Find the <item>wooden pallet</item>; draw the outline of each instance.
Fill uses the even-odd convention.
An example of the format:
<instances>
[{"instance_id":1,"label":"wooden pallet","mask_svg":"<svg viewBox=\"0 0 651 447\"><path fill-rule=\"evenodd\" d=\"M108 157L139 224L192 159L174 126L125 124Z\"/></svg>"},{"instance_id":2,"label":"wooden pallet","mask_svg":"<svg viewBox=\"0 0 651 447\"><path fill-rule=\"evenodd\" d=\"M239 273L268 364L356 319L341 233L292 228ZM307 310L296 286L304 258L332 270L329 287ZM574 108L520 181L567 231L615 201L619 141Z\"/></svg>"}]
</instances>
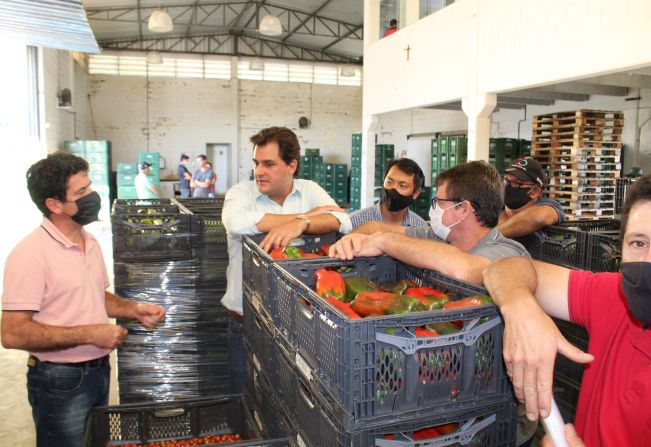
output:
<instances>
[{"instance_id":1,"label":"wooden pallet","mask_svg":"<svg viewBox=\"0 0 651 447\"><path fill-rule=\"evenodd\" d=\"M586 187L616 187L616 178L580 178L572 177L560 178L556 178L548 177L550 185L570 185Z\"/></svg>"},{"instance_id":2,"label":"wooden pallet","mask_svg":"<svg viewBox=\"0 0 651 447\"><path fill-rule=\"evenodd\" d=\"M551 184L547 186L547 191L552 192L563 193L572 193L599 194L616 194L616 187L613 181L613 185L604 186L600 186L567 184Z\"/></svg>"},{"instance_id":3,"label":"wooden pallet","mask_svg":"<svg viewBox=\"0 0 651 447\"><path fill-rule=\"evenodd\" d=\"M607 135L618 136L622 134L623 128L622 126L590 125L577 125L574 123L559 123L555 124L547 122L534 122L532 124L533 135L543 135L547 134L554 135L561 135L567 133L586 135Z\"/></svg>"},{"instance_id":4,"label":"wooden pallet","mask_svg":"<svg viewBox=\"0 0 651 447\"><path fill-rule=\"evenodd\" d=\"M615 202L615 192L607 193L586 192L568 191L548 190L546 196L552 199L559 201L566 200L580 202Z\"/></svg>"},{"instance_id":5,"label":"wooden pallet","mask_svg":"<svg viewBox=\"0 0 651 447\"><path fill-rule=\"evenodd\" d=\"M575 172L617 172L621 171L621 163L608 163L576 162L541 162L542 168L546 171L552 172L560 170Z\"/></svg>"},{"instance_id":6,"label":"wooden pallet","mask_svg":"<svg viewBox=\"0 0 651 447\"><path fill-rule=\"evenodd\" d=\"M591 164L611 164L620 162L621 156L619 155L610 155L604 156L598 155L586 156L582 155L578 156L551 155L541 156L539 155L534 158L541 164L575 164L586 163Z\"/></svg>"},{"instance_id":7,"label":"wooden pallet","mask_svg":"<svg viewBox=\"0 0 651 447\"><path fill-rule=\"evenodd\" d=\"M553 128L549 129L533 129L532 141L548 141L572 139L587 141L602 141L621 142L621 134L579 131L570 129L569 130Z\"/></svg>"},{"instance_id":8,"label":"wooden pallet","mask_svg":"<svg viewBox=\"0 0 651 447\"><path fill-rule=\"evenodd\" d=\"M582 210L567 210L563 209L564 213L565 213L568 220L592 220L601 219L607 217L615 217L615 210L613 209Z\"/></svg>"},{"instance_id":9,"label":"wooden pallet","mask_svg":"<svg viewBox=\"0 0 651 447\"><path fill-rule=\"evenodd\" d=\"M556 112L534 116L534 120L547 119L565 119L588 118L613 119L624 119L624 112L584 109L579 109L577 110L560 112Z\"/></svg>"},{"instance_id":10,"label":"wooden pallet","mask_svg":"<svg viewBox=\"0 0 651 447\"><path fill-rule=\"evenodd\" d=\"M539 140L532 141L532 151L536 151L542 149L551 149L568 147L571 148L582 148L586 147L601 148L606 148L621 149L623 144L620 140L616 142L612 141L593 141L577 139L561 139Z\"/></svg>"},{"instance_id":11,"label":"wooden pallet","mask_svg":"<svg viewBox=\"0 0 651 447\"><path fill-rule=\"evenodd\" d=\"M555 148L540 148L532 149L532 156L535 158L541 156L547 156L551 155L556 156L592 156L621 155L621 148L601 147L557 147Z\"/></svg>"}]
</instances>

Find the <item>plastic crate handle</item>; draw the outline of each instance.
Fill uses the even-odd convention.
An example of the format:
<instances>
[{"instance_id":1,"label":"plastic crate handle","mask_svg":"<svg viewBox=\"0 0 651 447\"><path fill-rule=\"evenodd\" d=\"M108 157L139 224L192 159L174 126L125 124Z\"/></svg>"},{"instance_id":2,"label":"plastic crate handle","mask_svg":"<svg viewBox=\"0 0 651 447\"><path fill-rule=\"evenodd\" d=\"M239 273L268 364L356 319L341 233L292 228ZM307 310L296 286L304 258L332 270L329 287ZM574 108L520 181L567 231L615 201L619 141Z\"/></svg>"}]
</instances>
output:
<instances>
[{"instance_id":1,"label":"plastic crate handle","mask_svg":"<svg viewBox=\"0 0 651 447\"><path fill-rule=\"evenodd\" d=\"M375 439L375 447L402 447L422 445L426 442L427 447L439 447L448 446L453 444L468 445L477 433L495 423L497 419L496 414L489 416L476 423L476 418L467 421L456 432L446 435L426 440L410 441Z\"/></svg>"},{"instance_id":2,"label":"plastic crate handle","mask_svg":"<svg viewBox=\"0 0 651 447\"><path fill-rule=\"evenodd\" d=\"M312 401L311 394L307 387L303 382L304 381L299 380L298 391L300 396L303 400L308 406L310 410L314 410L315 406L314 402Z\"/></svg>"},{"instance_id":3,"label":"plastic crate handle","mask_svg":"<svg viewBox=\"0 0 651 447\"><path fill-rule=\"evenodd\" d=\"M462 343L467 346L472 346L483 333L501 324L500 318L497 316L484 323L478 325L479 319L475 319L470 322L462 332L455 333L448 335L442 335L430 337L416 337L413 333L409 336L391 335L379 332L376 333L376 340L396 347L400 349L406 354L414 354L417 350L427 348L433 348L452 345L453 344Z\"/></svg>"},{"instance_id":4,"label":"plastic crate handle","mask_svg":"<svg viewBox=\"0 0 651 447\"><path fill-rule=\"evenodd\" d=\"M155 417L159 418L163 418L176 417L183 415L187 412L184 408L171 408L173 409L168 409L158 410L153 413Z\"/></svg>"}]
</instances>

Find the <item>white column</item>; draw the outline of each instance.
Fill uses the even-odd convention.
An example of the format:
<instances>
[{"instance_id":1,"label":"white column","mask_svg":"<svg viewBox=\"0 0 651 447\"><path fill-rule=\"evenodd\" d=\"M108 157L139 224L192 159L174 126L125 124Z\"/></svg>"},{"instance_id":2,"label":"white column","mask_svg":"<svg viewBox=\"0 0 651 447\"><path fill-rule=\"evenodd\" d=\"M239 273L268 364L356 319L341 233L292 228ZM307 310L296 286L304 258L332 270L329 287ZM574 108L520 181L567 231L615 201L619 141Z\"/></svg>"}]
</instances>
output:
<instances>
[{"instance_id":1,"label":"white column","mask_svg":"<svg viewBox=\"0 0 651 447\"><path fill-rule=\"evenodd\" d=\"M403 27L411 25L419 20L419 0L403 0L405 3L405 24L400 24L399 28L403 28Z\"/></svg>"},{"instance_id":2,"label":"white column","mask_svg":"<svg viewBox=\"0 0 651 447\"><path fill-rule=\"evenodd\" d=\"M379 40L380 30L380 3L376 0L364 0L364 17L363 40L363 44L364 48L368 47L371 44Z\"/></svg>"},{"instance_id":3,"label":"white column","mask_svg":"<svg viewBox=\"0 0 651 447\"><path fill-rule=\"evenodd\" d=\"M362 159L361 202L361 209L373 205L374 194L375 154L376 129L378 120L378 116L363 114L362 121Z\"/></svg>"},{"instance_id":4,"label":"white column","mask_svg":"<svg viewBox=\"0 0 651 447\"><path fill-rule=\"evenodd\" d=\"M488 161L489 157L490 121L490 116L496 105L497 95L493 93L483 93L462 98L462 108L468 119L468 160L483 160Z\"/></svg>"}]
</instances>

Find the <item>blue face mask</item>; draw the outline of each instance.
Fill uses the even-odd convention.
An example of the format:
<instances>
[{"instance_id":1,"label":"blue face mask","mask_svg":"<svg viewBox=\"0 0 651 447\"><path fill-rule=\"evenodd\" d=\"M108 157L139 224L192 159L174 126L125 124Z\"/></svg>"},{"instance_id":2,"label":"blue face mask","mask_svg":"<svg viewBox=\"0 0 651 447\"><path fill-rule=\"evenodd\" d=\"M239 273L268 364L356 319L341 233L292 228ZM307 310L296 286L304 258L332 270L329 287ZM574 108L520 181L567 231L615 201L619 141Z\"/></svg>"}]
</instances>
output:
<instances>
[{"instance_id":1,"label":"blue face mask","mask_svg":"<svg viewBox=\"0 0 651 447\"><path fill-rule=\"evenodd\" d=\"M449 226L444 225L442 221L444 212L461 204L462 202L456 204L444 209L440 207L437 203L435 208L430 208L429 214L431 227L435 234L440 238L447 241L447 238L452 228L463 220L460 220Z\"/></svg>"}]
</instances>

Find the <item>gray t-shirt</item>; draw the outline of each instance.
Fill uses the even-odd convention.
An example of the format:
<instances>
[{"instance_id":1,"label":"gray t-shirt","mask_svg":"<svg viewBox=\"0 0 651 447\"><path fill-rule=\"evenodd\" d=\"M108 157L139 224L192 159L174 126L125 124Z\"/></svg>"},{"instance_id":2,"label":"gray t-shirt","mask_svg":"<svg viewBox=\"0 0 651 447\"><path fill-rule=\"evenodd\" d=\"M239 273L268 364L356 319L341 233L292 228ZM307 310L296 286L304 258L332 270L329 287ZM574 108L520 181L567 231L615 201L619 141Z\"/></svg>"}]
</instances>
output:
<instances>
[{"instance_id":1,"label":"gray t-shirt","mask_svg":"<svg viewBox=\"0 0 651 447\"><path fill-rule=\"evenodd\" d=\"M207 181L212 179L213 172L210 168L205 171L200 170L202 169L197 169L193 174L192 179L196 181ZM198 187L198 186L194 188L192 197L197 198L209 198L210 188Z\"/></svg>"},{"instance_id":2,"label":"gray t-shirt","mask_svg":"<svg viewBox=\"0 0 651 447\"><path fill-rule=\"evenodd\" d=\"M519 256L531 258L526 249L519 243L502 235L495 227L489 232L468 252L474 255L482 256L490 260ZM405 229L405 234L410 237L422 239L429 239L441 242L446 242L434 234L430 225L426 227L409 227Z\"/></svg>"}]
</instances>

